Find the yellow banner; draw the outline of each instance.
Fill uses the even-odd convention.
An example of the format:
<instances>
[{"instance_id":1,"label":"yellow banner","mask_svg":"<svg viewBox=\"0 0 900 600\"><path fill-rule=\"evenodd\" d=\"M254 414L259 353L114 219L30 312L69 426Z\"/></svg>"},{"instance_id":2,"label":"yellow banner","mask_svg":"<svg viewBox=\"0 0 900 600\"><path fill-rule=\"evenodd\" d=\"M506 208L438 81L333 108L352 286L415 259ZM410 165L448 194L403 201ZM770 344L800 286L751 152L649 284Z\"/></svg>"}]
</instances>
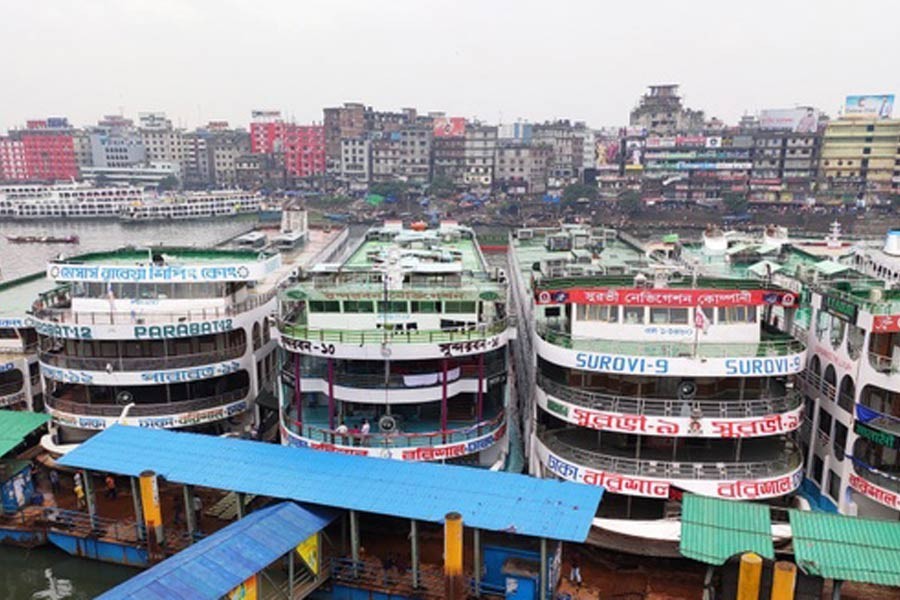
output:
<instances>
[{"instance_id":1,"label":"yellow banner","mask_svg":"<svg viewBox=\"0 0 900 600\"><path fill-rule=\"evenodd\" d=\"M141 475L140 480L140 491L145 523L149 531L150 530L162 524L158 486L156 475Z\"/></svg>"},{"instance_id":2,"label":"yellow banner","mask_svg":"<svg viewBox=\"0 0 900 600\"><path fill-rule=\"evenodd\" d=\"M229 600L257 600L258 596L257 591L257 575L253 575L240 585L229 592L226 597Z\"/></svg>"},{"instance_id":3,"label":"yellow banner","mask_svg":"<svg viewBox=\"0 0 900 600\"><path fill-rule=\"evenodd\" d=\"M314 575L319 575L319 540L317 532L296 546L296 552Z\"/></svg>"}]
</instances>

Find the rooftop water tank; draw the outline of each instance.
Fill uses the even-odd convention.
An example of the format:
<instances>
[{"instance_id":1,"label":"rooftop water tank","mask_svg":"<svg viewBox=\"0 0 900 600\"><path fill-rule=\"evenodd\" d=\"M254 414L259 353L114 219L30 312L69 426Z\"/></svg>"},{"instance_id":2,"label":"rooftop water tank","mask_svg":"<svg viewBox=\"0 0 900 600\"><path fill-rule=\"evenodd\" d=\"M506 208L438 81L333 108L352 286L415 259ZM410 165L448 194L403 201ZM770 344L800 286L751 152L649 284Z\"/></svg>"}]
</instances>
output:
<instances>
[{"instance_id":1,"label":"rooftop water tank","mask_svg":"<svg viewBox=\"0 0 900 600\"><path fill-rule=\"evenodd\" d=\"M893 229L888 231L883 250L886 254L893 256L900 256L900 229Z\"/></svg>"}]
</instances>

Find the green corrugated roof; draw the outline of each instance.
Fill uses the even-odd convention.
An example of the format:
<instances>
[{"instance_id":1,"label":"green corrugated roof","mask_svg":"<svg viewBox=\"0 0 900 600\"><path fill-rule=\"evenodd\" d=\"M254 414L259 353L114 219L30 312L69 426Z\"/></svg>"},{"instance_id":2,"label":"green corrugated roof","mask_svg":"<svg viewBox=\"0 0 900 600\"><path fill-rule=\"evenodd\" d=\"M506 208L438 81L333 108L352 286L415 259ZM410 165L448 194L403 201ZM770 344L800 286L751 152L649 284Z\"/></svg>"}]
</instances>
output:
<instances>
[{"instance_id":1,"label":"green corrugated roof","mask_svg":"<svg viewBox=\"0 0 900 600\"><path fill-rule=\"evenodd\" d=\"M50 417L45 414L20 411L4 410L0 410L0 456L2 456L7 452L16 446L30 433L45 423Z\"/></svg>"},{"instance_id":2,"label":"green corrugated roof","mask_svg":"<svg viewBox=\"0 0 900 600\"><path fill-rule=\"evenodd\" d=\"M796 563L804 572L826 578L895 586L900 586L900 522L867 519L822 513L791 510L789 514Z\"/></svg>"},{"instance_id":3,"label":"green corrugated roof","mask_svg":"<svg viewBox=\"0 0 900 600\"><path fill-rule=\"evenodd\" d=\"M830 260L824 260L813 264L814 268L827 275L833 275L848 270L848 267L840 263Z\"/></svg>"},{"instance_id":4,"label":"green corrugated roof","mask_svg":"<svg viewBox=\"0 0 900 600\"><path fill-rule=\"evenodd\" d=\"M694 495L685 494L683 500L680 551L683 556L709 564L721 565L736 554L752 551L766 558L774 559L774 547L771 535L770 514L769 507L764 505L736 502Z\"/></svg>"}]
</instances>

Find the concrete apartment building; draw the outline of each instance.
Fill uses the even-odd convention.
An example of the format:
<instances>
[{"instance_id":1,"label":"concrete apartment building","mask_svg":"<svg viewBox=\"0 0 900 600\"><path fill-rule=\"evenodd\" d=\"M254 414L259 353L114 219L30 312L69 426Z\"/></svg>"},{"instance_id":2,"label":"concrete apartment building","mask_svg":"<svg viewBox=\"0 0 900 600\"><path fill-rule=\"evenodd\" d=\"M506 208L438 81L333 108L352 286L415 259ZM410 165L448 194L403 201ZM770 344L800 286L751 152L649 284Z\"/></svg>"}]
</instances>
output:
<instances>
[{"instance_id":1,"label":"concrete apartment building","mask_svg":"<svg viewBox=\"0 0 900 600\"><path fill-rule=\"evenodd\" d=\"M547 183L550 167L552 163L552 150L550 146L544 145L532 145L510 142L501 142L496 149L495 172L494 182L495 186L507 193L512 195L541 194L547 190Z\"/></svg>"},{"instance_id":2,"label":"concrete apartment building","mask_svg":"<svg viewBox=\"0 0 900 600\"><path fill-rule=\"evenodd\" d=\"M465 149L466 145L464 136L443 136L434 138L432 143L433 153L433 178L442 178L452 181L457 187L465 184L466 161Z\"/></svg>"},{"instance_id":3,"label":"concrete apartment building","mask_svg":"<svg viewBox=\"0 0 900 600\"><path fill-rule=\"evenodd\" d=\"M552 160L549 177L554 186L564 186L577 180L582 169L584 157L584 136L576 135L576 126L582 130L586 129L583 123L579 123L574 126L569 120L557 120L534 125L532 139L534 144L549 146L552 150Z\"/></svg>"},{"instance_id":4,"label":"concrete apartment building","mask_svg":"<svg viewBox=\"0 0 900 600\"><path fill-rule=\"evenodd\" d=\"M363 103L345 103L340 107L323 108L324 119L323 124L325 131L325 146L326 168L329 173L336 173L341 170L343 156L342 139L362 139L367 131L366 108Z\"/></svg>"},{"instance_id":5,"label":"concrete apartment building","mask_svg":"<svg viewBox=\"0 0 900 600\"><path fill-rule=\"evenodd\" d=\"M176 166L178 173L182 172L184 164L184 134L182 130L173 128L172 123L163 112L148 112L139 114L139 130L147 161L151 163L170 163Z\"/></svg>"},{"instance_id":6,"label":"concrete apartment building","mask_svg":"<svg viewBox=\"0 0 900 600\"><path fill-rule=\"evenodd\" d=\"M753 164L749 186L749 201L756 203L789 203L814 197L820 148L819 113L813 107L803 107L794 109L764 110L756 123L744 122L754 141Z\"/></svg>"},{"instance_id":7,"label":"concrete apartment building","mask_svg":"<svg viewBox=\"0 0 900 600\"><path fill-rule=\"evenodd\" d=\"M368 183L371 175L371 141L365 137L357 137L340 139L340 160L339 175L342 181L350 183ZM327 135L326 137L326 164L327 160Z\"/></svg>"},{"instance_id":8,"label":"concrete apartment building","mask_svg":"<svg viewBox=\"0 0 900 600\"><path fill-rule=\"evenodd\" d=\"M489 188L493 185L494 175L494 165L498 136L498 126L487 125L476 123L471 123L466 125L464 144L465 171L463 176L464 184L470 188Z\"/></svg>"},{"instance_id":9,"label":"concrete apartment building","mask_svg":"<svg viewBox=\"0 0 900 600\"><path fill-rule=\"evenodd\" d=\"M641 97L638 106L633 109L630 114L630 126L644 129L649 134L661 135L665 136L679 133L696 132L701 131L704 126L704 112L683 107L682 99L678 94L679 85L671 84L650 86L648 93Z\"/></svg>"},{"instance_id":10,"label":"concrete apartment building","mask_svg":"<svg viewBox=\"0 0 900 600\"><path fill-rule=\"evenodd\" d=\"M849 200L860 198L886 201L892 194L900 194L900 119L859 118L848 116L829 122L825 129L821 144L821 158L819 162L819 194L835 200Z\"/></svg>"},{"instance_id":11,"label":"concrete apartment building","mask_svg":"<svg viewBox=\"0 0 900 600\"><path fill-rule=\"evenodd\" d=\"M91 165L81 165L102 168L116 168L127 167L144 164L148 160L141 133L135 127L133 121L120 115L106 115L94 126L87 129L91 153Z\"/></svg>"}]
</instances>

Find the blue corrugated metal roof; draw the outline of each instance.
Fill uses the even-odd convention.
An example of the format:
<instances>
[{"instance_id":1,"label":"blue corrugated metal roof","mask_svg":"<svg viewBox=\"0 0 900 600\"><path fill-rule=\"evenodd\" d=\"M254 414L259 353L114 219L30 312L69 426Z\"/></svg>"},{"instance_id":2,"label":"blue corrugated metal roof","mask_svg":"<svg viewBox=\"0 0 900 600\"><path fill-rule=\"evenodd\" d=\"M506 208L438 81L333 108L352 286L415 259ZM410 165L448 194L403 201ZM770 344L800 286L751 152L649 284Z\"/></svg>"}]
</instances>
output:
<instances>
[{"instance_id":1,"label":"blue corrugated metal roof","mask_svg":"<svg viewBox=\"0 0 900 600\"><path fill-rule=\"evenodd\" d=\"M172 482L189 484L432 522L442 522L449 511L459 512L467 526L575 542L585 542L604 490L598 487L465 467L354 456L206 435L116 425L94 436L58 461L61 465L133 476L150 469Z\"/></svg>"},{"instance_id":2,"label":"blue corrugated metal roof","mask_svg":"<svg viewBox=\"0 0 900 600\"><path fill-rule=\"evenodd\" d=\"M334 518L327 511L313 512L290 502L285 502L255 512L223 529L99 596L98 600L134 599L139 600L184 600L206 599L217 600L327 525Z\"/></svg>"}]
</instances>

